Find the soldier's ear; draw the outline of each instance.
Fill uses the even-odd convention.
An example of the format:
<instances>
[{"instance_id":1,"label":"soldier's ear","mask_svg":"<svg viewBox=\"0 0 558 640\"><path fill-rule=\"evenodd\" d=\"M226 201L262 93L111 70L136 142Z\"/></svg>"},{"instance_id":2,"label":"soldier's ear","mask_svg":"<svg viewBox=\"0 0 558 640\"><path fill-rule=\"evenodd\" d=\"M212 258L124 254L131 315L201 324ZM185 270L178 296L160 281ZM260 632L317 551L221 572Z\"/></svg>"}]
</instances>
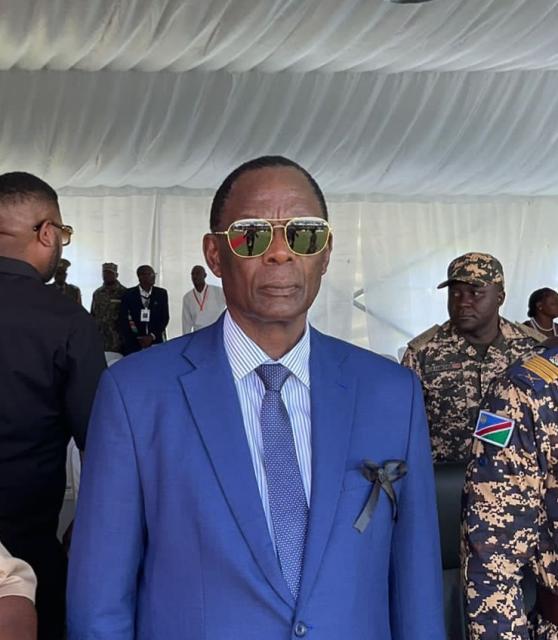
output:
<instances>
[{"instance_id":1,"label":"soldier's ear","mask_svg":"<svg viewBox=\"0 0 558 640\"><path fill-rule=\"evenodd\" d=\"M502 289L500 289L500 290L497 297L499 307L500 305L501 307L505 300L505 291Z\"/></svg>"}]
</instances>

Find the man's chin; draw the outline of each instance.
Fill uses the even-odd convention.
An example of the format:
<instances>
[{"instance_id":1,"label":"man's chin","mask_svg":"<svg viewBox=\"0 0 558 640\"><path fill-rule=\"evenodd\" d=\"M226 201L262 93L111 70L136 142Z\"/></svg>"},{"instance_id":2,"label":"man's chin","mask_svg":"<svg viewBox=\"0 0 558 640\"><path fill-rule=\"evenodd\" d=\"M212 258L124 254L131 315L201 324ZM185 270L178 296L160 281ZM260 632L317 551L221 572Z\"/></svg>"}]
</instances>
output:
<instances>
[{"instance_id":1,"label":"man's chin","mask_svg":"<svg viewBox=\"0 0 558 640\"><path fill-rule=\"evenodd\" d=\"M453 321L454 326L456 327L458 331L471 331L477 329L477 320L473 318L461 318Z\"/></svg>"}]
</instances>

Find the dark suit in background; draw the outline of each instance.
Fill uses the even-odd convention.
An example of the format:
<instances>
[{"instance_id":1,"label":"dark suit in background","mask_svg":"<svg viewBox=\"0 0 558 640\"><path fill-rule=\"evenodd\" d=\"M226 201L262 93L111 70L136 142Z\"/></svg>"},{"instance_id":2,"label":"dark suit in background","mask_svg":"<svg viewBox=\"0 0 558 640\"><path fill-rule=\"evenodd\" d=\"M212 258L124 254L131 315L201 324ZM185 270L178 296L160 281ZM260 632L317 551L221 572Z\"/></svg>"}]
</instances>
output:
<instances>
[{"instance_id":1,"label":"dark suit in background","mask_svg":"<svg viewBox=\"0 0 558 640\"><path fill-rule=\"evenodd\" d=\"M119 318L119 330L122 338L124 355L139 351L142 349L137 337L151 335L155 344L162 343L164 339L164 333L169 321L168 293L165 289L153 286L151 290L148 306L144 307L139 286L127 290L122 299ZM141 313L144 308L149 308L150 316L149 322L142 322Z\"/></svg>"}]
</instances>

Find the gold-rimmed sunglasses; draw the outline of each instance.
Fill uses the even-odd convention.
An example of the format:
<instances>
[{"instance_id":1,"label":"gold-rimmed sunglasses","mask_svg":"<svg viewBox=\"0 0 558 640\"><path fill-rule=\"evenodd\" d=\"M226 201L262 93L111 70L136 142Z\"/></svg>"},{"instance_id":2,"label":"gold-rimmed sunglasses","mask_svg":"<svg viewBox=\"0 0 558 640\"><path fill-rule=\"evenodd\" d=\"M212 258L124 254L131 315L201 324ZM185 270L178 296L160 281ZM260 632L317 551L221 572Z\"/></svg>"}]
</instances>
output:
<instances>
[{"instance_id":1,"label":"gold-rimmed sunglasses","mask_svg":"<svg viewBox=\"0 0 558 640\"><path fill-rule=\"evenodd\" d=\"M56 228L61 230L62 234L62 245L65 246L69 245L71 241L71 237L74 232L73 226L61 224L55 222L48 219L44 219L33 227L33 231L37 232L46 223L48 223Z\"/></svg>"},{"instance_id":2,"label":"gold-rimmed sunglasses","mask_svg":"<svg viewBox=\"0 0 558 640\"><path fill-rule=\"evenodd\" d=\"M296 218L270 220L262 218L241 219L233 222L226 231L213 232L214 235L223 235L227 237L229 246L235 255L244 258L258 257L264 254L272 244L275 229L283 229L285 241L291 252L299 256L310 256L317 255L325 249L332 233L331 227L325 219L317 217L294 217Z\"/></svg>"}]
</instances>

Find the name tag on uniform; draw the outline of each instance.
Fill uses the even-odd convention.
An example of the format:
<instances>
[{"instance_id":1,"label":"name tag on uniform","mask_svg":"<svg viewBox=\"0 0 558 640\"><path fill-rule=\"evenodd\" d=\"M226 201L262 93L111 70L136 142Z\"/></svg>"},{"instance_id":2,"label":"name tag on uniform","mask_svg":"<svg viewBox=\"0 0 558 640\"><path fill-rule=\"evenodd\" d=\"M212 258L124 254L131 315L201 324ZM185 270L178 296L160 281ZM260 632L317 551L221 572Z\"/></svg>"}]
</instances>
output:
<instances>
[{"instance_id":1,"label":"name tag on uniform","mask_svg":"<svg viewBox=\"0 0 558 640\"><path fill-rule=\"evenodd\" d=\"M149 322L150 320L150 309L142 309L140 313L140 321L143 322Z\"/></svg>"}]
</instances>

